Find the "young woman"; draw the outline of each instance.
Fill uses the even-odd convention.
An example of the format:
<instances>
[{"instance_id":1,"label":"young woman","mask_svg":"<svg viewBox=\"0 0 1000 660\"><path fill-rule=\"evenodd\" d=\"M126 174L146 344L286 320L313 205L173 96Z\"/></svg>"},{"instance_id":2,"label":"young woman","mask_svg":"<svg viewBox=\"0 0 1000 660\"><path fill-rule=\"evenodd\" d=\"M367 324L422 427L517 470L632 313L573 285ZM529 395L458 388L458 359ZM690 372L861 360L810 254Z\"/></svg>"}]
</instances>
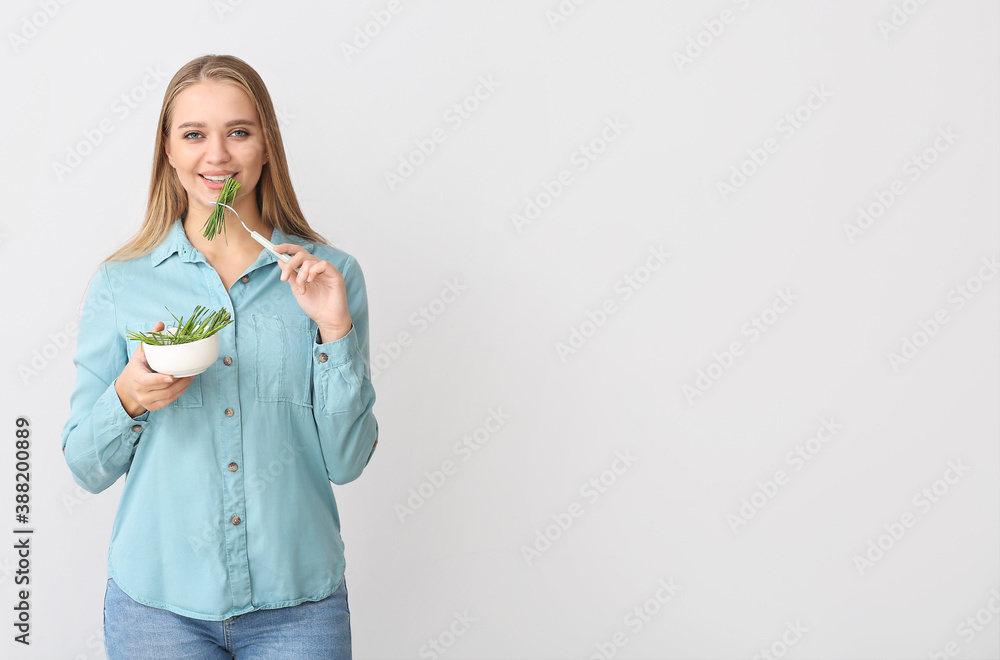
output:
<instances>
[{"instance_id":1,"label":"young woman","mask_svg":"<svg viewBox=\"0 0 1000 660\"><path fill-rule=\"evenodd\" d=\"M65 458L78 484L99 493L127 474L110 541L105 612L105 644L109 659L179 658L349 658L351 654L344 553L338 512L331 487L357 479L377 445L378 425L372 412L375 396L370 377L367 295L362 271L353 256L327 245L302 217L291 183L275 113L262 79L246 62L230 56L205 56L184 65L168 84L159 118L147 214L136 236L100 266L89 287L79 328L76 383L62 440ZM126 331L160 331L168 311L186 317L198 304L213 311L225 306L236 321L220 332L220 357L207 371L192 377L176 378L151 371L140 346L126 339ZM268 238L292 258L285 264L255 242L232 211L226 213L226 233L209 241L202 230L229 176L243 186L233 206L246 226Z\"/></svg>"}]
</instances>

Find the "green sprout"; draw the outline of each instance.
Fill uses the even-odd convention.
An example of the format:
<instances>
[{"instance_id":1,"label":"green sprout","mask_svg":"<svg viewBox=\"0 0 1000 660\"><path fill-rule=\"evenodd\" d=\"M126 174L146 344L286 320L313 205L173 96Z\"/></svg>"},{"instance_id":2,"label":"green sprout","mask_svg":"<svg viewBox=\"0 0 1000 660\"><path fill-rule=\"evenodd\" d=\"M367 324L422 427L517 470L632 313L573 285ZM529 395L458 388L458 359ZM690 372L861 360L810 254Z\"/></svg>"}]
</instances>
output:
<instances>
[{"instance_id":1,"label":"green sprout","mask_svg":"<svg viewBox=\"0 0 1000 660\"><path fill-rule=\"evenodd\" d=\"M165 331L142 334L129 330L125 333L129 339L136 340L146 344L162 346L184 344L207 338L215 334L233 322L228 310L224 307L210 315L207 309L201 306L197 306L189 319L185 322L183 318L179 318L167 309L176 322L176 331L169 333Z\"/></svg>"},{"instance_id":2,"label":"green sprout","mask_svg":"<svg viewBox=\"0 0 1000 660\"><path fill-rule=\"evenodd\" d=\"M221 204L232 205L241 186L234 178L230 178L225 181L224 187L221 189L217 203L215 207L205 223L203 236L211 241L217 235L224 232L226 228L224 216L227 209ZM227 235L226 235L226 241L228 245Z\"/></svg>"}]
</instances>

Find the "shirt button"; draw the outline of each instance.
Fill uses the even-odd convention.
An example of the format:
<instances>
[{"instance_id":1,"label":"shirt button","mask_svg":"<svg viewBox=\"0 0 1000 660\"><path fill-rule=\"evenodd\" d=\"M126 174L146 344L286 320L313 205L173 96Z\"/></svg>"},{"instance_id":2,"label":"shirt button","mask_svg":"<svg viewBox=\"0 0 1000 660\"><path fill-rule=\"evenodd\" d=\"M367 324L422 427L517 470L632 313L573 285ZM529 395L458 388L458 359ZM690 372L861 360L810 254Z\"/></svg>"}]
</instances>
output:
<instances>
[{"instance_id":1,"label":"shirt button","mask_svg":"<svg viewBox=\"0 0 1000 660\"><path fill-rule=\"evenodd\" d=\"M131 428L132 431L137 433L141 431L142 430L142 426L138 424L134 424Z\"/></svg>"},{"instance_id":2,"label":"shirt button","mask_svg":"<svg viewBox=\"0 0 1000 660\"><path fill-rule=\"evenodd\" d=\"M223 362L225 366L230 366L232 363L232 359L230 356L226 356L225 358L224 356Z\"/></svg>"},{"instance_id":3,"label":"shirt button","mask_svg":"<svg viewBox=\"0 0 1000 660\"><path fill-rule=\"evenodd\" d=\"M327 362L329 356L325 353L319 353L318 358L319 362L323 363Z\"/></svg>"},{"instance_id":4,"label":"shirt button","mask_svg":"<svg viewBox=\"0 0 1000 660\"><path fill-rule=\"evenodd\" d=\"M228 469L232 472L234 472L238 470L238 464L234 462L232 462L228 465Z\"/></svg>"},{"instance_id":5,"label":"shirt button","mask_svg":"<svg viewBox=\"0 0 1000 660\"><path fill-rule=\"evenodd\" d=\"M231 408L226 408L224 412L227 417L233 417L235 411Z\"/></svg>"},{"instance_id":6,"label":"shirt button","mask_svg":"<svg viewBox=\"0 0 1000 660\"><path fill-rule=\"evenodd\" d=\"M249 282L250 278L249 275L244 275L244 276L240 278L241 282L245 283Z\"/></svg>"},{"instance_id":7,"label":"shirt button","mask_svg":"<svg viewBox=\"0 0 1000 660\"><path fill-rule=\"evenodd\" d=\"M242 522L240 517L235 515L231 517L231 523L234 525L238 525Z\"/></svg>"}]
</instances>

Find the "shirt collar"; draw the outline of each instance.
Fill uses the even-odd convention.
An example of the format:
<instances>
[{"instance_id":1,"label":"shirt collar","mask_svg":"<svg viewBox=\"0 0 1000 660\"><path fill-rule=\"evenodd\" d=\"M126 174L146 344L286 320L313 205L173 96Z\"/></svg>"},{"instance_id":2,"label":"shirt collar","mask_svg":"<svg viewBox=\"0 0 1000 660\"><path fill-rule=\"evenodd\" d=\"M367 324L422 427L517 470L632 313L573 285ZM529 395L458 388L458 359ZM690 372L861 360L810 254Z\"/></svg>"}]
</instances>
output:
<instances>
[{"instance_id":1,"label":"shirt collar","mask_svg":"<svg viewBox=\"0 0 1000 660\"><path fill-rule=\"evenodd\" d=\"M164 238L150 253L152 266L156 267L173 254L177 254L181 260L187 262L206 261L203 254L192 245L184 230L183 221L179 218L174 223ZM274 228L270 240L272 244L293 243L299 244L311 252L314 247L314 243L305 241L299 237L283 233L278 228ZM267 250L262 250L256 264L264 264L277 262L277 258Z\"/></svg>"}]
</instances>

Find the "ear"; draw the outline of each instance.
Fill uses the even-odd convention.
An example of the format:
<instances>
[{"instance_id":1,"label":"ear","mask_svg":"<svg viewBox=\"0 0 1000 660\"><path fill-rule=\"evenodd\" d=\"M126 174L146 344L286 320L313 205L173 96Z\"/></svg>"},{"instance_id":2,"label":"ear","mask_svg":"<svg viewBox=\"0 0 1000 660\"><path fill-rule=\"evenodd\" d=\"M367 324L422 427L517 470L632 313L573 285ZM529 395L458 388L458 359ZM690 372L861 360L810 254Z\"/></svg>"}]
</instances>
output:
<instances>
[{"instance_id":1,"label":"ear","mask_svg":"<svg viewBox=\"0 0 1000 660\"><path fill-rule=\"evenodd\" d=\"M171 152L169 138L164 141L164 150L166 155L168 159L169 164L173 167L175 167L173 161Z\"/></svg>"}]
</instances>

